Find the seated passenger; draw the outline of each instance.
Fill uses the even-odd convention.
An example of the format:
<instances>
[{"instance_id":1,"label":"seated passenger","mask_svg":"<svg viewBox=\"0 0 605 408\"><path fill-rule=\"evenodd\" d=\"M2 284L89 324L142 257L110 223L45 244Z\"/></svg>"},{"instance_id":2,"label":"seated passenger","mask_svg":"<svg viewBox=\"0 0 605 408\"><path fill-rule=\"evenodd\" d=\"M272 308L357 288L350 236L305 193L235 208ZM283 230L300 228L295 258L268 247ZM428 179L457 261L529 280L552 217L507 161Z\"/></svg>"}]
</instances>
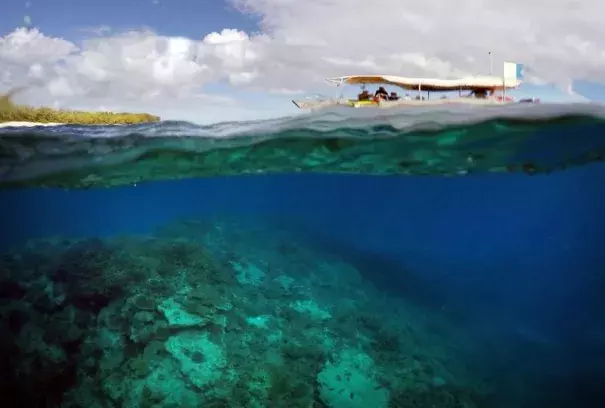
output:
<instances>
[{"instance_id":1,"label":"seated passenger","mask_svg":"<svg viewBox=\"0 0 605 408\"><path fill-rule=\"evenodd\" d=\"M370 93L366 90L368 89L363 89L361 93L358 96L358 100L361 101L365 101L370 99Z\"/></svg>"},{"instance_id":2,"label":"seated passenger","mask_svg":"<svg viewBox=\"0 0 605 408\"><path fill-rule=\"evenodd\" d=\"M396 92L391 92L388 98L388 100L394 101L399 100L399 97Z\"/></svg>"},{"instance_id":3,"label":"seated passenger","mask_svg":"<svg viewBox=\"0 0 605 408\"><path fill-rule=\"evenodd\" d=\"M383 99L388 99L388 93L384 87L382 86L381 85L375 93L375 97L377 97Z\"/></svg>"},{"instance_id":4,"label":"seated passenger","mask_svg":"<svg viewBox=\"0 0 605 408\"><path fill-rule=\"evenodd\" d=\"M487 91L482 89L479 89L474 91L474 97L480 99L486 99L487 97Z\"/></svg>"}]
</instances>

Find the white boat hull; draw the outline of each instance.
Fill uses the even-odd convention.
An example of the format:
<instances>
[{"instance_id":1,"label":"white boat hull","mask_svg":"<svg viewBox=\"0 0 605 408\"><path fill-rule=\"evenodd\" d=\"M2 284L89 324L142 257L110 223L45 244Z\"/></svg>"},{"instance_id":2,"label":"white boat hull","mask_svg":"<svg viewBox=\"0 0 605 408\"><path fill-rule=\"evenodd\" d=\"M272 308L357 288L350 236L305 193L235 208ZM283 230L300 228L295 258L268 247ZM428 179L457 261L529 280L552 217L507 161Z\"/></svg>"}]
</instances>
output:
<instances>
[{"instance_id":1,"label":"white boat hull","mask_svg":"<svg viewBox=\"0 0 605 408\"><path fill-rule=\"evenodd\" d=\"M344 99L318 100L295 100L291 101L300 109L309 109L313 110L337 106L344 106L354 108L377 108L381 109L399 107L424 107L429 106L458 105L491 106L498 106L519 103L513 100L485 99L460 97L458 98L438 99L430 100L402 99L395 101L382 100L378 101L360 101Z\"/></svg>"}]
</instances>

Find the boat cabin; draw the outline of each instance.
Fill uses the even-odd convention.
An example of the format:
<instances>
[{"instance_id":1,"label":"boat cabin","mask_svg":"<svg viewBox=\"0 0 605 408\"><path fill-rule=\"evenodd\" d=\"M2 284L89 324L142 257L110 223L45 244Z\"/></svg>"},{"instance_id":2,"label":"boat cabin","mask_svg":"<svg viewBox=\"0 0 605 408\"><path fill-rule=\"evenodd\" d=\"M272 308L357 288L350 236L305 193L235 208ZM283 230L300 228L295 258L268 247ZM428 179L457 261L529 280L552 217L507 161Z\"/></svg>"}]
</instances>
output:
<instances>
[{"instance_id":1,"label":"boat cabin","mask_svg":"<svg viewBox=\"0 0 605 408\"><path fill-rule=\"evenodd\" d=\"M465 98L484 99L497 98L501 100L509 99L505 97L506 89L515 89L520 85L521 81L517 79L510 79L488 76L482 76L453 79L410 78L394 76L357 75L326 79L327 81L341 86L345 84L350 85L362 85L362 90L358 95L357 101L398 100L402 97L395 92L388 93L384 88L385 85L395 86L401 88L405 91L404 99L410 99L421 100L430 99L431 93L440 93L457 92L459 97ZM378 85L378 90L372 94L366 87L368 85ZM418 92L414 98L410 97L410 92L414 93ZM502 96L496 97L497 91L502 91ZM444 94L440 99L448 99ZM463 96L464 91L469 93Z\"/></svg>"}]
</instances>

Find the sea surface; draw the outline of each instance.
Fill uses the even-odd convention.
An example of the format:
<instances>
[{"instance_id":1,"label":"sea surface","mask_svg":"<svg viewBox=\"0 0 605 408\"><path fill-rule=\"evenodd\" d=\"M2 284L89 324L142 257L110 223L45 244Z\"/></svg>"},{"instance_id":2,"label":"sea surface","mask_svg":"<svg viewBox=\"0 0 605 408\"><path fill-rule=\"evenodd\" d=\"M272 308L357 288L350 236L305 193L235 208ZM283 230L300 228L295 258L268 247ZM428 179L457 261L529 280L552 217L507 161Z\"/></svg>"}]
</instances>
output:
<instances>
[{"instance_id":1,"label":"sea surface","mask_svg":"<svg viewBox=\"0 0 605 408\"><path fill-rule=\"evenodd\" d=\"M61 126L0 129L0 394L3 407L420 408L604 408L605 402L605 108L597 104L556 105L400 110L341 109L278 119L201 126L179 121L130 126Z\"/></svg>"}]
</instances>

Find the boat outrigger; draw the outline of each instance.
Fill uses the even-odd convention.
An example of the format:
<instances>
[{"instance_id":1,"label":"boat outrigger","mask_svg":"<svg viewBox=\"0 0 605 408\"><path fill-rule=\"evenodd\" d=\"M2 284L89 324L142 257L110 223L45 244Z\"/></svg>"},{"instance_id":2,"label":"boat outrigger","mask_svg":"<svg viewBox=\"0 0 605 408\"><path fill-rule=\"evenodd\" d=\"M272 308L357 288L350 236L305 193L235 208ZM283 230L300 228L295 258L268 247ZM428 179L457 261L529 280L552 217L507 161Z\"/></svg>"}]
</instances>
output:
<instances>
[{"instance_id":1,"label":"boat outrigger","mask_svg":"<svg viewBox=\"0 0 605 408\"><path fill-rule=\"evenodd\" d=\"M506 94L507 89L518 89L523 80L523 65L505 61L503 76L477 76L453 79L411 78L388 75L356 75L331 78L325 80L340 87L344 85L362 85L362 90L357 99L350 99L344 98L342 92L338 98L321 98L297 100L292 101L299 109L309 109L313 110L335 106L343 106L357 108L365 107L384 108L407 106L437 106L449 104L484 105L499 105L517 103L538 103L539 99L533 98L517 100ZM413 98L408 92L402 97L393 92L389 93L381 86L375 95L370 95L365 86L369 84L395 86L407 91L418 91ZM444 94L448 92L458 92L458 97L450 98ZM437 98L431 99L431 93L442 93ZM464 96L463 92L471 92Z\"/></svg>"}]
</instances>

